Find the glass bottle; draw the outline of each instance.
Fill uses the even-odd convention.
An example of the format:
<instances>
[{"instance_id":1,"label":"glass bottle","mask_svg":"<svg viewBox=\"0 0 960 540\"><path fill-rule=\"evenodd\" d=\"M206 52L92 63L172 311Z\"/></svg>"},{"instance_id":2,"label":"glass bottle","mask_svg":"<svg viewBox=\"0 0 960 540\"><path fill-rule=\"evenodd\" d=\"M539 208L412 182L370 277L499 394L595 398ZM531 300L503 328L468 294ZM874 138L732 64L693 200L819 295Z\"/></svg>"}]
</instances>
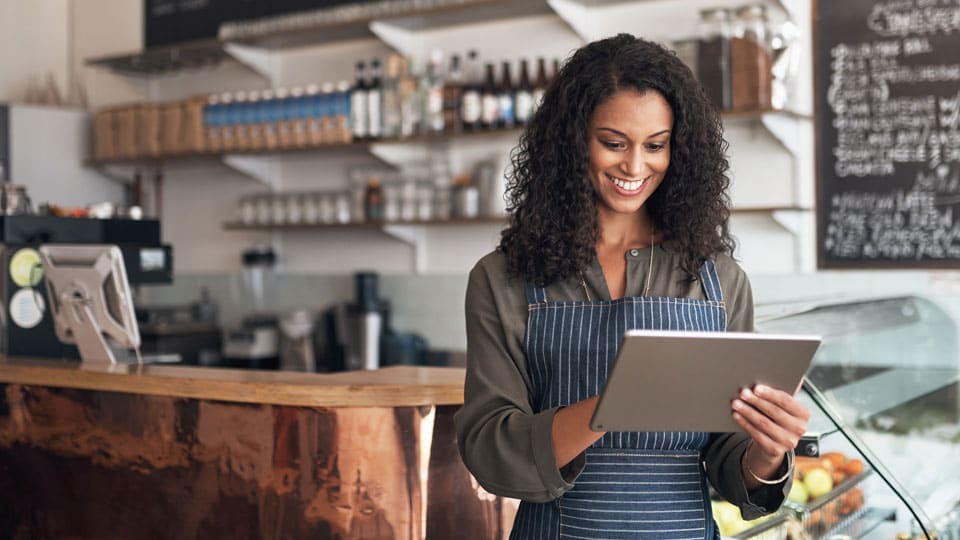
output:
<instances>
[{"instance_id":1,"label":"glass bottle","mask_svg":"<svg viewBox=\"0 0 960 540\"><path fill-rule=\"evenodd\" d=\"M397 54L392 54L387 57L386 75L383 82L382 115L382 137L387 138L394 138L400 135L402 119L401 104L402 95L400 86L401 80L405 73L403 57Z\"/></svg>"},{"instance_id":2,"label":"glass bottle","mask_svg":"<svg viewBox=\"0 0 960 540\"><path fill-rule=\"evenodd\" d=\"M372 222L383 221L384 217L384 196L379 177L374 176L369 179L364 196L364 210L366 220Z\"/></svg>"},{"instance_id":3,"label":"glass bottle","mask_svg":"<svg viewBox=\"0 0 960 540\"><path fill-rule=\"evenodd\" d=\"M517 124L522 125L526 124L532 116L534 108L533 89L529 75L528 64L528 60L522 59L520 66L520 78L514 94L515 119Z\"/></svg>"},{"instance_id":4,"label":"glass bottle","mask_svg":"<svg viewBox=\"0 0 960 540\"><path fill-rule=\"evenodd\" d=\"M371 139L378 139L382 137L382 110L383 88L380 60L375 58L371 62L370 81L367 87L367 111L366 115L367 119L367 136Z\"/></svg>"},{"instance_id":5,"label":"glass bottle","mask_svg":"<svg viewBox=\"0 0 960 540\"><path fill-rule=\"evenodd\" d=\"M401 70L402 77L399 84L401 113L400 137L409 137L421 132L421 126L423 113L422 106L423 101L420 93L413 63L402 57Z\"/></svg>"},{"instance_id":6,"label":"glass bottle","mask_svg":"<svg viewBox=\"0 0 960 540\"><path fill-rule=\"evenodd\" d=\"M539 107L546 89L547 84L546 67L546 63L544 57L539 57L537 60L537 73L532 96L534 104L533 103L534 110Z\"/></svg>"},{"instance_id":7,"label":"glass bottle","mask_svg":"<svg viewBox=\"0 0 960 540\"><path fill-rule=\"evenodd\" d=\"M359 140L365 139L368 135L367 130L368 125L367 114L368 109L367 102L367 87L365 77L365 72L366 68L365 63L361 61L356 64L355 69L355 81L351 90L350 99L351 103L350 110L350 124L353 138Z\"/></svg>"},{"instance_id":8,"label":"glass bottle","mask_svg":"<svg viewBox=\"0 0 960 540\"><path fill-rule=\"evenodd\" d=\"M461 69L459 55L452 55L451 60L450 69L443 86L443 107L444 131L450 133L454 133L462 131L462 119L460 110L463 87L463 73Z\"/></svg>"},{"instance_id":9,"label":"glass bottle","mask_svg":"<svg viewBox=\"0 0 960 540\"><path fill-rule=\"evenodd\" d=\"M730 60L730 11L725 8L712 8L700 11L701 23L700 38L698 42L697 75L702 87L707 95L720 110L729 110L732 106L732 94Z\"/></svg>"},{"instance_id":10,"label":"glass bottle","mask_svg":"<svg viewBox=\"0 0 960 540\"><path fill-rule=\"evenodd\" d=\"M502 77L498 92L499 106L499 116L498 123L499 127L507 128L514 127L516 120L515 113L514 90L511 74L510 66L510 62L504 61L502 64Z\"/></svg>"},{"instance_id":11,"label":"glass bottle","mask_svg":"<svg viewBox=\"0 0 960 540\"><path fill-rule=\"evenodd\" d=\"M424 108L425 114L425 128L428 133L442 133L445 125L443 111L443 94L444 82L441 73L443 54L441 50L434 50L431 54L430 61L424 74L425 80Z\"/></svg>"},{"instance_id":12,"label":"glass bottle","mask_svg":"<svg viewBox=\"0 0 960 540\"><path fill-rule=\"evenodd\" d=\"M499 118L499 99L494 74L494 65L488 62L485 67L486 71L485 78L481 93L482 109L481 119L482 127L486 129L491 129L497 127Z\"/></svg>"},{"instance_id":13,"label":"glass bottle","mask_svg":"<svg viewBox=\"0 0 960 540\"><path fill-rule=\"evenodd\" d=\"M466 72L466 78L461 97L461 117L464 129L468 131L476 131L482 127L481 116L482 118L482 82L479 67L478 55L476 50L470 50L467 57Z\"/></svg>"}]
</instances>

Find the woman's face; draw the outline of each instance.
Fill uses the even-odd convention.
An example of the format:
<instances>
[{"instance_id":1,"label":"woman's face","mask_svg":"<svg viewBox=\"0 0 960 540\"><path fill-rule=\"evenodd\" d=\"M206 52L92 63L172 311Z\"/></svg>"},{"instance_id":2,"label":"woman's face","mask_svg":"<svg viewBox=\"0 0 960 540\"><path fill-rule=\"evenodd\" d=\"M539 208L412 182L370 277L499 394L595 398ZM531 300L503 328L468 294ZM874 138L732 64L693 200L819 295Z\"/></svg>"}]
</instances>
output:
<instances>
[{"instance_id":1,"label":"woman's face","mask_svg":"<svg viewBox=\"0 0 960 540\"><path fill-rule=\"evenodd\" d=\"M638 212L661 183L670 163L670 144L673 116L671 108L660 93L652 90L642 94L632 89L618 92L597 106L591 118L588 129L588 169L598 197L598 210L629 214Z\"/></svg>"}]
</instances>

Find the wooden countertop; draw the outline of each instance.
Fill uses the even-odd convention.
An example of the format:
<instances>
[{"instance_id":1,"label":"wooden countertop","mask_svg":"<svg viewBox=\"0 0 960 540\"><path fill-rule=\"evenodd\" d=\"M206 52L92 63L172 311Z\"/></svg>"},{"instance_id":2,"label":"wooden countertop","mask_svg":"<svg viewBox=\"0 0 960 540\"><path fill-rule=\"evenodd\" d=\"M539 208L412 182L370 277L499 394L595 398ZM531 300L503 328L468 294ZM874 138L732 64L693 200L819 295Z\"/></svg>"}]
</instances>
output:
<instances>
[{"instance_id":1,"label":"wooden countertop","mask_svg":"<svg viewBox=\"0 0 960 540\"><path fill-rule=\"evenodd\" d=\"M285 405L336 407L382 407L463 404L464 368L397 366L371 371L360 371L326 374L156 365L133 365L83 364L79 362L0 356L0 383L9 383L228 401Z\"/></svg>"}]
</instances>

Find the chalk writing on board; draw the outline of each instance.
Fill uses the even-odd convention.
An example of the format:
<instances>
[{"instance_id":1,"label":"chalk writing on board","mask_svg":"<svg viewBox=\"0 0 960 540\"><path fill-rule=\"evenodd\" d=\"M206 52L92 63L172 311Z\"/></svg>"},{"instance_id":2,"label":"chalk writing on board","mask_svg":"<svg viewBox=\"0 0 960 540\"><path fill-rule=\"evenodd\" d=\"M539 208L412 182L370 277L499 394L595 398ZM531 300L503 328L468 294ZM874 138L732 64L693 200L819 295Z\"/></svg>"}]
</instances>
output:
<instances>
[{"instance_id":1,"label":"chalk writing on board","mask_svg":"<svg viewBox=\"0 0 960 540\"><path fill-rule=\"evenodd\" d=\"M850 0L817 4L822 41L818 53L821 86L818 90L824 120L821 138L820 242L825 261L880 262L960 261L960 54L960 0Z\"/></svg>"},{"instance_id":2,"label":"chalk writing on board","mask_svg":"<svg viewBox=\"0 0 960 540\"><path fill-rule=\"evenodd\" d=\"M837 132L837 143L833 151L835 162L833 171L837 178L894 176L897 172L897 163L936 164L960 160L960 136L957 131L960 114L960 92L953 96L923 95L891 96L890 86L894 84L953 81L960 81L960 64L915 65L901 66L899 59L916 53L908 52L929 50L929 43L922 40L909 47L904 46L904 40L885 40L856 45L838 44L831 50L832 64L831 84L827 91L827 99L834 117L831 125Z\"/></svg>"},{"instance_id":3,"label":"chalk writing on board","mask_svg":"<svg viewBox=\"0 0 960 540\"><path fill-rule=\"evenodd\" d=\"M955 207L960 201L960 169L953 169L946 165L940 165L931 170L919 172L912 187L888 192L867 193L860 191L839 192L830 197L829 222L825 232L824 248L836 257L851 257L861 259L903 259L916 258L945 259L960 258L960 216L955 216Z\"/></svg>"}]
</instances>

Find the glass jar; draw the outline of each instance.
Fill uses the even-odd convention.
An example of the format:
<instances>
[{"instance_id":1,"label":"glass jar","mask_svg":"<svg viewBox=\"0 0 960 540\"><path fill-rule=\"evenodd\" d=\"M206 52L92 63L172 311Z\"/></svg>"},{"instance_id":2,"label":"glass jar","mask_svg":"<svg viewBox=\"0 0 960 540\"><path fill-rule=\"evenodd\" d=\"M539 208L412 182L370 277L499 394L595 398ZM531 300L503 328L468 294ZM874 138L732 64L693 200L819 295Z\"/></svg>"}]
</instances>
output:
<instances>
[{"instance_id":1,"label":"glass jar","mask_svg":"<svg viewBox=\"0 0 960 540\"><path fill-rule=\"evenodd\" d=\"M283 224L287 222L287 209L284 197L278 194L274 194L271 198L271 223L276 225L279 224Z\"/></svg>"},{"instance_id":2,"label":"glass jar","mask_svg":"<svg viewBox=\"0 0 960 540\"><path fill-rule=\"evenodd\" d=\"M732 106L732 94L730 60L731 15L728 8L718 8L703 9L700 13L700 36L698 40L697 64L697 76L705 92L714 104L722 110L729 110Z\"/></svg>"},{"instance_id":3,"label":"glass jar","mask_svg":"<svg viewBox=\"0 0 960 540\"><path fill-rule=\"evenodd\" d=\"M257 223L261 225L268 225L272 223L272 212L271 197L264 195L256 197L257 217Z\"/></svg>"},{"instance_id":4,"label":"glass jar","mask_svg":"<svg viewBox=\"0 0 960 540\"><path fill-rule=\"evenodd\" d=\"M434 219L435 213L435 203L434 199L435 193L434 185L428 181L420 181L417 187L417 205L416 220L427 221ZM446 208L449 215L449 199L447 199Z\"/></svg>"},{"instance_id":5,"label":"glass jar","mask_svg":"<svg viewBox=\"0 0 960 540\"><path fill-rule=\"evenodd\" d=\"M299 224L303 222L303 201L305 197L299 194L286 195L286 222L290 224Z\"/></svg>"},{"instance_id":6,"label":"glass jar","mask_svg":"<svg viewBox=\"0 0 960 540\"><path fill-rule=\"evenodd\" d=\"M767 37L769 32L766 8L763 4L749 4L736 9L736 17L733 28L733 36L730 41L730 56L732 95L732 105L734 110L765 110L771 108L772 68L773 60Z\"/></svg>"},{"instance_id":7,"label":"glass jar","mask_svg":"<svg viewBox=\"0 0 960 540\"><path fill-rule=\"evenodd\" d=\"M320 211L319 207L320 203L320 195L310 193L302 195L302 204L303 222L307 224L315 224L320 222Z\"/></svg>"},{"instance_id":8,"label":"glass jar","mask_svg":"<svg viewBox=\"0 0 960 540\"><path fill-rule=\"evenodd\" d=\"M257 221L257 202L255 198L248 196L241 198L239 206L240 206L240 219L243 224L248 225L254 225Z\"/></svg>"},{"instance_id":9,"label":"glass jar","mask_svg":"<svg viewBox=\"0 0 960 540\"><path fill-rule=\"evenodd\" d=\"M323 193L318 196L319 219L321 223L330 224L337 222L337 217L336 204L337 194L333 193Z\"/></svg>"},{"instance_id":10,"label":"glass jar","mask_svg":"<svg viewBox=\"0 0 960 540\"><path fill-rule=\"evenodd\" d=\"M358 218L353 216L351 211L354 204L352 204L352 199L354 195L352 191L345 191L337 194L335 201L335 222L343 224L349 223L353 220L362 221L362 213Z\"/></svg>"}]
</instances>

